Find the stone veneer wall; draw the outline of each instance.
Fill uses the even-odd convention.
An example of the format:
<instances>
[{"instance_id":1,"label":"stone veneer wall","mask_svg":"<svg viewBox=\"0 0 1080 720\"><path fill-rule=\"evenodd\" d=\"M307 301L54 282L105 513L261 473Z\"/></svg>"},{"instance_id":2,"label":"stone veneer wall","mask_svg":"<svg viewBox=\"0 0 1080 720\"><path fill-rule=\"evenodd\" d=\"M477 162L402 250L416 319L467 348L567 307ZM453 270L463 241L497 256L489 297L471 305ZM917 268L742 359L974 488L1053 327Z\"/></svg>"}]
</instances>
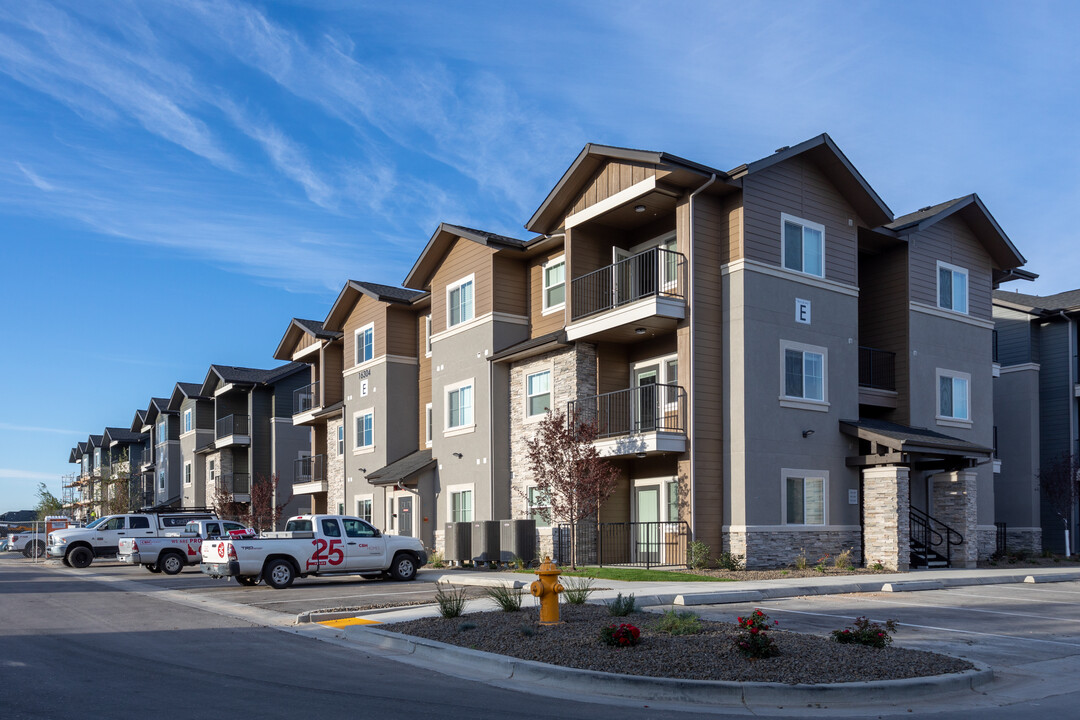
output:
<instances>
[{"instance_id":1,"label":"stone veneer wall","mask_svg":"<svg viewBox=\"0 0 1080 720\"><path fill-rule=\"evenodd\" d=\"M328 419L326 429L327 436L326 463L327 495L327 513L336 513L338 505L345 502L345 456L338 453L338 445L337 438L338 428L342 426L344 422L343 417L336 418ZM345 514L352 514L356 512L356 508L345 507Z\"/></svg>"},{"instance_id":2,"label":"stone veneer wall","mask_svg":"<svg viewBox=\"0 0 1080 720\"><path fill-rule=\"evenodd\" d=\"M984 541L978 530L977 519L977 473L971 469L957 472L936 474L932 478L932 498L933 516L941 522L957 531L964 537L965 541L953 554L952 563L954 567L975 567Z\"/></svg>"},{"instance_id":3,"label":"stone veneer wall","mask_svg":"<svg viewBox=\"0 0 1080 720\"><path fill-rule=\"evenodd\" d=\"M867 561L871 564L880 562L886 568L892 570L907 570L910 564L910 493L909 468L889 465L888 467L867 467L862 472L862 498L865 553Z\"/></svg>"},{"instance_id":4,"label":"stone veneer wall","mask_svg":"<svg viewBox=\"0 0 1080 720\"><path fill-rule=\"evenodd\" d=\"M794 564L798 556L803 555L812 566L828 554L826 564L831 566L838 553L852 549L852 563L856 565L862 564L861 549L861 535L859 530L829 530L826 526L818 530L780 531L771 529L757 531L752 527L747 531L727 531L727 548L732 554L744 556L747 569L761 569L787 567Z\"/></svg>"}]
</instances>

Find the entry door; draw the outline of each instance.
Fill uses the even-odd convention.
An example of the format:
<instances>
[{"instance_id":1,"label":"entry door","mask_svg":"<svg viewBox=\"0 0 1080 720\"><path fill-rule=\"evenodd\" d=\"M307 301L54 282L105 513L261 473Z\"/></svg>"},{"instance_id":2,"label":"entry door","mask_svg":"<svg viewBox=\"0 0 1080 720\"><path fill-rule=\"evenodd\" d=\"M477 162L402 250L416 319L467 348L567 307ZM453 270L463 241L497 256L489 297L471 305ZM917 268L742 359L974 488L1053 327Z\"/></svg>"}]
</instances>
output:
<instances>
[{"instance_id":1,"label":"entry door","mask_svg":"<svg viewBox=\"0 0 1080 720\"><path fill-rule=\"evenodd\" d=\"M398 536L413 537L412 510L413 498L409 496L403 496L398 498L398 521L399 519Z\"/></svg>"},{"instance_id":2,"label":"entry door","mask_svg":"<svg viewBox=\"0 0 1080 720\"><path fill-rule=\"evenodd\" d=\"M659 563L660 557L659 527L660 513L660 489L659 485L635 487L636 503L636 524L634 556L636 562L655 564Z\"/></svg>"},{"instance_id":3,"label":"entry door","mask_svg":"<svg viewBox=\"0 0 1080 720\"><path fill-rule=\"evenodd\" d=\"M658 401L657 388L659 369L658 364L640 368L635 371L634 415L636 419L634 432L651 432L657 430Z\"/></svg>"}]
</instances>

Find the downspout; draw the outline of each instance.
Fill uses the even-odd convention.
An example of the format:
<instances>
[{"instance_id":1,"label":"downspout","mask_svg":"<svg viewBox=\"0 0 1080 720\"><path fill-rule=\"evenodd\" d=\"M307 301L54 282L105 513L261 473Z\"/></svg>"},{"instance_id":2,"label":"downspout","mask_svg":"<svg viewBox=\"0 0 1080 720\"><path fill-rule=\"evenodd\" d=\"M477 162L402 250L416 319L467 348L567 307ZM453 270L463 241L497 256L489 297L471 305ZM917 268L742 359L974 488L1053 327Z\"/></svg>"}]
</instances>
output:
<instances>
[{"instance_id":1,"label":"downspout","mask_svg":"<svg viewBox=\"0 0 1080 720\"><path fill-rule=\"evenodd\" d=\"M689 493L690 497L691 539L696 539L696 453L697 449L694 442L694 400L692 394L688 394L687 421L687 429L691 444L690 471L690 482ZM687 269L687 303L690 319L690 328L688 362L688 374L692 389L694 374L694 342L695 336L693 310L693 269L692 264ZM689 214L688 261L693 259L695 233L694 198L716 181L717 175L713 172L707 181L689 195L688 210Z\"/></svg>"},{"instance_id":2,"label":"downspout","mask_svg":"<svg viewBox=\"0 0 1080 720\"><path fill-rule=\"evenodd\" d=\"M1068 335L1070 364L1068 378L1067 397L1071 398L1069 417L1070 422L1069 443L1069 454L1072 459L1072 464L1076 464L1077 450L1075 445L1077 436L1077 403L1074 393L1074 387L1079 378L1075 377L1077 370L1077 346L1074 320L1067 315L1064 310L1059 310L1057 314L1066 321ZM1073 528L1076 517L1076 500L1074 496L1065 525L1065 554L1067 558L1072 556Z\"/></svg>"}]
</instances>

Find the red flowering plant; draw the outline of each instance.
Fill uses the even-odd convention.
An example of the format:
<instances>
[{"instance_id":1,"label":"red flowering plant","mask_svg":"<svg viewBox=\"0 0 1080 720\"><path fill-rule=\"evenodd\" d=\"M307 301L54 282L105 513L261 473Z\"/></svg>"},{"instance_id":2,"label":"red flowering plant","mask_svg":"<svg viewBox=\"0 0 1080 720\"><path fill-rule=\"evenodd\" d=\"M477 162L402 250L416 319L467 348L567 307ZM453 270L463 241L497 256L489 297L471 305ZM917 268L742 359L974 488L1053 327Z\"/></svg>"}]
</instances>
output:
<instances>
[{"instance_id":1,"label":"red flowering plant","mask_svg":"<svg viewBox=\"0 0 1080 720\"><path fill-rule=\"evenodd\" d=\"M742 632L736 638L736 646L745 657L755 659L772 657L779 654L779 649L773 640L766 632L779 623L773 620L770 626L770 618L758 608L751 615L737 618L737 622Z\"/></svg>"},{"instance_id":2,"label":"red flowering plant","mask_svg":"<svg viewBox=\"0 0 1080 720\"><path fill-rule=\"evenodd\" d=\"M627 647L637 645L640 639L640 629L633 625L628 623L621 623L617 625L613 624L605 627L601 630L601 640L608 645L619 647Z\"/></svg>"},{"instance_id":3,"label":"red flowering plant","mask_svg":"<svg viewBox=\"0 0 1080 720\"><path fill-rule=\"evenodd\" d=\"M844 644L859 644L879 648L884 648L892 642L891 634L897 630L897 620L886 620L884 626L869 620L864 615L854 620L854 627L849 626L842 630L834 630L831 634L835 641Z\"/></svg>"}]
</instances>

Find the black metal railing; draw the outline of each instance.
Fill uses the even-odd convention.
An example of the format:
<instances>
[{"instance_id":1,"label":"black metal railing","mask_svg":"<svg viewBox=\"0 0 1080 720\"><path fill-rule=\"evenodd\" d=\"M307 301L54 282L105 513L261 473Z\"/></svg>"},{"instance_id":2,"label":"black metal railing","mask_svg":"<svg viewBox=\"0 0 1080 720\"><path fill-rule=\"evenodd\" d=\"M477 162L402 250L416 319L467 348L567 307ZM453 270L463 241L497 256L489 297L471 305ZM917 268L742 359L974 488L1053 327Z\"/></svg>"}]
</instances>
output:
<instances>
[{"instance_id":1,"label":"black metal railing","mask_svg":"<svg viewBox=\"0 0 1080 720\"><path fill-rule=\"evenodd\" d=\"M607 311L649 297L665 297L686 299L687 260L682 254L658 247L652 248L572 280L571 287L572 321Z\"/></svg>"},{"instance_id":2,"label":"black metal railing","mask_svg":"<svg viewBox=\"0 0 1080 720\"><path fill-rule=\"evenodd\" d=\"M910 539L913 549L917 548L925 553L934 552L942 556L951 568L951 552L953 547L964 543L964 537L958 532L939 520L914 507L909 507Z\"/></svg>"},{"instance_id":3,"label":"black metal railing","mask_svg":"<svg viewBox=\"0 0 1080 720\"><path fill-rule=\"evenodd\" d=\"M310 411L320 405L319 393L320 391L320 382L315 382L293 391L293 413L294 415Z\"/></svg>"},{"instance_id":4,"label":"black metal railing","mask_svg":"<svg viewBox=\"0 0 1080 720\"><path fill-rule=\"evenodd\" d=\"M859 386L890 391L895 391L895 356L894 352L859 346Z\"/></svg>"},{"instance_id":5,"label":"black metal railing","mask_svg":"<svg viewBox=\"0 0 1080 720\"><path fill-rule=\"evenodd\" d=\"M998 330L992 330L992 362L996 363L999 361L998 346Z\"/></svg>"},{"instance_id":6,"label":"black metal railing","mask_svg":"<svg viewBox=\"0 0 1080 720\"><path fill-rule=\"evenodd\" d=\"M298 459L294 461L294 483L299 484L325 480L324 455L316 455Z\"/></svg>"},{"instance_id":7,"label":"black metal railing","mask_svg":"<svg viewBox=\"0 0 1080 720\"><path fill-rule=\"evenodd\" d=\"M250 430L249 415L244 415L234 414L218 419L216 426L216 438L219 439L234 435L249 435Z\"/></svg>"},{"instance_id":8,"label":"black metal railing","mask_svg":"<svg viewBox=\"0 0 1080 720\"><path fill-rule=\"evenodd\" d=\"M220 476L220 483L227 493L234 494L249 494L251 489L250 473L225 473Z\"/></svg>"},{"instance_id":9,"label":"black metal railing","mask_svg":"<svg viewBox=\"0 0 1080 720\"><path fill-rule=\"evenodd\" d=\"M597 523L588 521L578 523L575 535L577 550L575 564L584 565L644 567L687 567L687 549L690 535L688 523L678 521L660 522ZM571 564L572 554L571 524L558 524L553 539L556 561L560 564Z\"/></svg>"},{"instance_id":10,"label":"black metal railing","mask_svg":"<svg viewBox=\"0 0 1080 720\"><path fill-rule=\"evenodd\" d=\"M570 401L568 405L568 416L595 425L598 439L639 433L660 431L686 433L686 391L678 385L658 384L649 384L636 387Z\"/></svg>"},{"instance_id":11,"label":"black metal railing","mask_svg":"<svg viewBox=\"0 0 1080 720\"><path fill-rule=\"evenodd\" d=\"M995 522L996 538L996 547L994 556L999 558L1007 556L1007 526L1005 522Z\"/></svg>"}]
</instances>

